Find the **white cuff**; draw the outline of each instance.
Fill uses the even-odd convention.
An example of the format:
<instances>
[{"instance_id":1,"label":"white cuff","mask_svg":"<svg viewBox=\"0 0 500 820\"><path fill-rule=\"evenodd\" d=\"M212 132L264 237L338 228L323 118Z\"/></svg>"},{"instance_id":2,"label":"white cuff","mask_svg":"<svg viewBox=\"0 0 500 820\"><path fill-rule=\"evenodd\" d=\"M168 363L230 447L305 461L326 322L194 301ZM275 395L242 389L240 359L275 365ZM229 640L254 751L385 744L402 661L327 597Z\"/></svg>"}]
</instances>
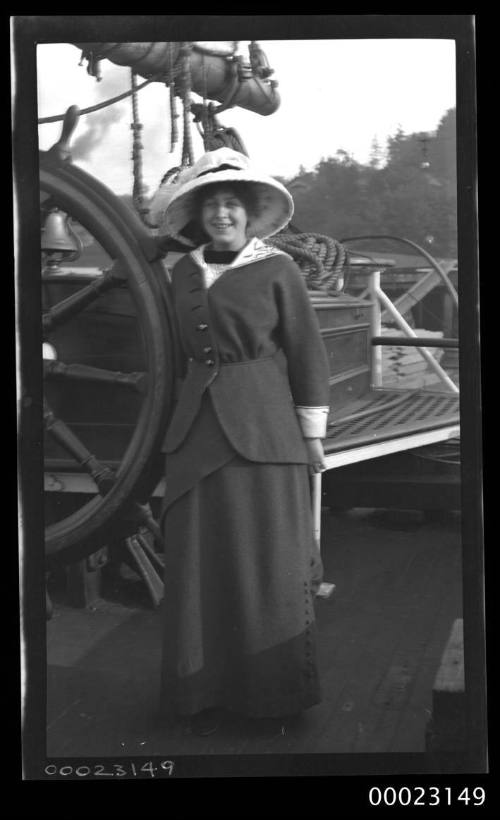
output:
<instances>
[{"instance_id":1,"label":"white cuff","mask_svg":"<svg viewBox=\"0 0 500 820\"><path fill-rule=\"evenodd\" d=\"M295 409L304 438L326 438L329 407L312 407L296 406Z\"/></svg>"}]
</instances>

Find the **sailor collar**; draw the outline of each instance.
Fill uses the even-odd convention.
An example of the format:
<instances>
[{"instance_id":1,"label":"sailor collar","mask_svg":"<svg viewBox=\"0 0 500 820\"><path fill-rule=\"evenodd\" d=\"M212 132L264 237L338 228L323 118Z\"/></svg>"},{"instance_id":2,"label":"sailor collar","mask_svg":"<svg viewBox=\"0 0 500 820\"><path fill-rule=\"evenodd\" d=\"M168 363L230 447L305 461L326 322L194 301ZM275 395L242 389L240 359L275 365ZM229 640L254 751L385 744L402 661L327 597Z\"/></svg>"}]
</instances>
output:
<instances>
[{"instance_id":1,"label":"sailor collar","mask_svg":"<svg viewBox=\"0 0 500 820\"><path fill-rule=\"evenodd\" d=\"M286 253L272 246L266 244L258 238L254 237L244 246L232 262L224 265L224 269L233 269L274 256L280 255L289 256ZM204 272L210 269L210 263L207 263L204 258L204 249L208 246L205 244L190 252L190 256L193 260Z\"/></svg>"}]
</instances>

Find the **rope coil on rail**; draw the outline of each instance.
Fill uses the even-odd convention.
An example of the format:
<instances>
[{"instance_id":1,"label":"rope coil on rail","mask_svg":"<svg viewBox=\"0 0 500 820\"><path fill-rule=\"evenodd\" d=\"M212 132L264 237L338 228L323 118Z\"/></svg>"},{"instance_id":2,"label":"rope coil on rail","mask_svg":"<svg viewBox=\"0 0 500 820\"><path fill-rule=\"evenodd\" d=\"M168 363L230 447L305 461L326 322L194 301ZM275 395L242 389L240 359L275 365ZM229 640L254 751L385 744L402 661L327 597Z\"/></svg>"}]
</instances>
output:
<instances>
[{"instance_id":1,"label":"rope coil on rail","mask_svg":"<svg viewBox=\"0 0 500 820\"><path fill-rule=\"evenodd\" d=\"M297 263L306 282L308 289L314 291L321 291L331 294L338 293L339 289L338 285L345 266L348 261L348 251L339 241L319 233L294 233L285 229L267 240L268 243L288 253Z\"/></svg>"}]
</instances>

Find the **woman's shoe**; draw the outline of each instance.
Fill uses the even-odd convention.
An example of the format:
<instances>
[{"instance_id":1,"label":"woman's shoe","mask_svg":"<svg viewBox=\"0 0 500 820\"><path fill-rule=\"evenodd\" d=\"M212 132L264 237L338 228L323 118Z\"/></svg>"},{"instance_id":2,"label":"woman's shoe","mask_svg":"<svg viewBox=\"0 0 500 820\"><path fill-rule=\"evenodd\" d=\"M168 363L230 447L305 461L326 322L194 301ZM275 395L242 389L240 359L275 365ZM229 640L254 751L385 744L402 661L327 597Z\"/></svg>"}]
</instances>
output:
<instances>
[{"instance_id":1,"label":"woman's shoe","mask_svg":"<svg viewBox=\"0 0 500 820\"><path fill-rule=\"evenodd\" d=\"M202 737L212 735L218 730L220 723L220 714L218 709L206 709L190 717L189 726L192 733Z\"/></svg>"}]
</instances>

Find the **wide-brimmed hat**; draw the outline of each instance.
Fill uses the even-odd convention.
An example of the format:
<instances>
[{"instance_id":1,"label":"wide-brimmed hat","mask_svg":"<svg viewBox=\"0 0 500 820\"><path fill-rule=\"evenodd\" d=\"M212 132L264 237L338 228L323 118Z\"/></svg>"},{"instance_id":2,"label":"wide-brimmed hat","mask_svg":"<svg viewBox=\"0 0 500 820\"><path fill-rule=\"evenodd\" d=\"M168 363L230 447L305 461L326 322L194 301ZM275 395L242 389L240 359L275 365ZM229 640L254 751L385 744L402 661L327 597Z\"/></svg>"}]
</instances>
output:
<instances>
[{"instance_id":1,"label":"wide-brimmed hat","mask_svg":"<svg viewBox=\"0 0 500 820\"><path fill-rule=\"evenodd\" d=\"M257 213L251 217L250 234L262 239L277 233L290 221L294 209L292 197L283 185L273 178L258 172L254 169L248 157L232 149L224 147L205 154L191 167L181 172L174 183L167 183L161 186L152 200L150 213L161 235L167 235L190 245L194 244L183 232L196 215L195 210L195 195L202 187L215 183L245 182L251 184L257 199Z\"/></svg>"}]
</instances>

